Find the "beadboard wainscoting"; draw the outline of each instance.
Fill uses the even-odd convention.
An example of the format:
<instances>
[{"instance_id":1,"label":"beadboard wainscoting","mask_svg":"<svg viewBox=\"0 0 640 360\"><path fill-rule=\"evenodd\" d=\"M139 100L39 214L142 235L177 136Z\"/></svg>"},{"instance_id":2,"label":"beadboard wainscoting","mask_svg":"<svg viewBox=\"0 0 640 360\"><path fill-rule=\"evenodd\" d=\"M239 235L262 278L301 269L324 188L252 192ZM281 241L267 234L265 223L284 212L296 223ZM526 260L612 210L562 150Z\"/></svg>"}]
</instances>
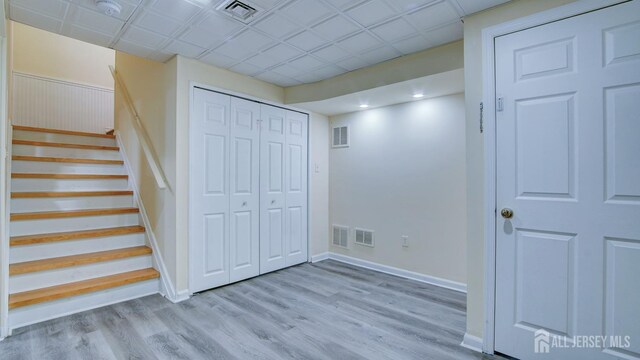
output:
<instances>
[{"instance_id":1,"label":"beadboard wainscoting","mask_svg":"<svg viewBox=\"0 0 640 360\"><path fill-rule=\"evenodd\" d=\"M114 116L114 90L102 87L18 72L13 71L13 124L17 125L98 133L104 133L106 129L112 129Z\"/></svg>"}]
</instances>

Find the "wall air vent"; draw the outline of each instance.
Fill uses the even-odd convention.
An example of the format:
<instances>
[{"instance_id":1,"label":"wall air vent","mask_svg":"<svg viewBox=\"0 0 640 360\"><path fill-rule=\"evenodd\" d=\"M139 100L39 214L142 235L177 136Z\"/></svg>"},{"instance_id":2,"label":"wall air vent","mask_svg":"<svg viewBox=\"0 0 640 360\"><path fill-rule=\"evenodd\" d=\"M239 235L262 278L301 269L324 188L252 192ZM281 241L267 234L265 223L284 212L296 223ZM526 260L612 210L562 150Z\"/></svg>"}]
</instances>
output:
<instances>
[{"instance_id":1,"label":"wall air vent","mask_svg":"<svg viewBox=\"0 0 640 360\"><path fill-rule=\"evenodd\" d=\"M355 243L361 245L372 247L374 247L374 233L373 231L357 228L355 230Z\"/></svg>"},{"instance_id":2,"label":"wall air vent","mask_svg":"<svg viewBox=\"0 0 640 360\"><path fill-rule=\"evenodd\" d=\"M332 147L335 148L345 147L349 147L349 127L347 126L342 126L338 127L333 127L333 132Z\"/></svg>"},{"instance_id":3,"label":"wall air vent","mask_svg":"<svg viewBox=\"0 0 640 360\"><path fill-rule=\"evenodd\" d=\"M223 3L216 8L226 15L231 17L246 24L250 23L255 19L255 15L261 10L256 6L245 1L233 0L223 1Z\"/></svg>"},{"instance_id":4,"label":"wall air vent","mask_svg":"<svg viewBox=\"0 0 640 360\"><path fill-rule=\"evenodd\" d=\"M337 225L333 224L333 233L332 244L339 247L348 248L349 228L349 227Z\"/></svg>"}]
</instances>

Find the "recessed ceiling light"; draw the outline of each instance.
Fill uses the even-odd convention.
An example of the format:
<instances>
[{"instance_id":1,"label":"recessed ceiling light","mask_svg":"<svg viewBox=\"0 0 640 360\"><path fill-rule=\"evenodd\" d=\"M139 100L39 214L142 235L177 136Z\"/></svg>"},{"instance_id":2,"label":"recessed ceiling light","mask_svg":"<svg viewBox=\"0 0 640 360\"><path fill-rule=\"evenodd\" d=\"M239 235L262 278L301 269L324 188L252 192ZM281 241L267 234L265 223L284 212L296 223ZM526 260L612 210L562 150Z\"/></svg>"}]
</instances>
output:
<instances>
[{"instance_id":1,"label":"recessed ceiling light","mask_svg":"<svg viewBox=\"0 0 640 360\"><path fill-rule=\"evenodd\" d=\"M422 98L424 95L421 93L416 93L418 94L414 94L413 97L416 98Z\"/></svg>"},{"instance_id":2,"label":"recessed ceiling light","mask_svg":"<svg viewBox=\"0 0 640 360\"><path fill-rule=\"evenodd\" d=\"M361 103L360 108L367 108L370 106L367 104L362 104Z\"/></svg>"}]
</instances>

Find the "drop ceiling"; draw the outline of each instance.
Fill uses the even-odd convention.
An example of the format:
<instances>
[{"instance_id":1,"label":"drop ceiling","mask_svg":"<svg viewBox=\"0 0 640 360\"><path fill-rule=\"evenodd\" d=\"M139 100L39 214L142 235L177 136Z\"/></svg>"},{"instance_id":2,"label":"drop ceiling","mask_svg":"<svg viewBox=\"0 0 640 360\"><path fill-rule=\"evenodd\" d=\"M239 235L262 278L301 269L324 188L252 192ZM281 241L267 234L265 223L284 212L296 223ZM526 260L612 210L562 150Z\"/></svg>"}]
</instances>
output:
<instances>
[{"instance_id":1,"label":"drop ceiling","mask_svg":"<svg viewBox=\"0 0 640 360\"><path fill-rule=\"evenodd\" d=\"M507 1L505 0L248 0L244 2L259 9L252 22L245 24L223 14L217 8L224 0L116 0L123 8L119 15L111 17L99 12L93 0L9 0L6 5L8 17L12 20L49 31L150 59L163 62L178 54L282 86L290 86L323 80L347 72L460 39L463 32L461 17Z\"/></svg>"}]
</instances>

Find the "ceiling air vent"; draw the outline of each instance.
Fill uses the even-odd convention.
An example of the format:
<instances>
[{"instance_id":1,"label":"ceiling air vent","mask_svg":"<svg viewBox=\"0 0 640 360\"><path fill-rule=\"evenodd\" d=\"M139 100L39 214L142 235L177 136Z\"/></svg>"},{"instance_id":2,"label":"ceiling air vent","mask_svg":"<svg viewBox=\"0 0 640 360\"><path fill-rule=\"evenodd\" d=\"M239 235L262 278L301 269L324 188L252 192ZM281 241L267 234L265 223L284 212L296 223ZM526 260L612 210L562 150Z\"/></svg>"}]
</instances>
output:
<instances>
[{"instance_id":1,"label":"ceiling air vent","mask_svg":"<svg viewBox=\"0 0 640 360\"><path fill-rule=\"evenodd\" d=\"M246 2L244 2L237 0L231 0L223 2L219 7L218 5L217 10L221 11L228 16L247 24L254 20L256 14L260 9L256 6L252 4L251 5Z\"/></svg>"}]
</instances>

